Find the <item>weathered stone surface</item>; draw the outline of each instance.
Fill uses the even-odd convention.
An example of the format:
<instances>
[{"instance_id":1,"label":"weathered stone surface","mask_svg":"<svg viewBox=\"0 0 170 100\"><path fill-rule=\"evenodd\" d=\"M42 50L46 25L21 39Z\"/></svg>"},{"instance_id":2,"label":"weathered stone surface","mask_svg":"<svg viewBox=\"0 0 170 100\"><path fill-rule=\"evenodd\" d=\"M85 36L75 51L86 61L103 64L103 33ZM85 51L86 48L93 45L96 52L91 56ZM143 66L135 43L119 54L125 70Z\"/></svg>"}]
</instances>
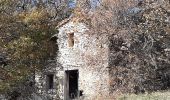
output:
<instances>
[{"instance_id":1,"label":"weathered stone surface","mask_svg":"<svg viewBox=\"0 0 170 100\"><path fill-rule=\"evenodd\" d=\"M88 29L85 24L81 23L78 23L70 22L65 25L59 29L58 40L59 50L59 54L57 58L59 63L62 65L63 69L61 72L63 71L64 72L68 70L78 70L79 72L79 90L83 91L83 94L84 100L93 99L94 99L101 96L102 97L108 95L109 91L109 84L108 79L109 81L108 74L109 74L107 69L108 63L108 45L107 36L104 35L98 36L95 34L88 34ZM74 46L72 47L68 47L68 37L67 37L69 33L74 33ZM63 72L61 76L65 76ZM61 91L64 87L64 85L61 89Z\"/></svg>"},{"instance_id":2,"label":"weathered stone surface","mask_svg":"<svg viewBox=\"0 0 170 100\"><path fill-rule=\"evenodd\" d=\"M89 30L84 23L79 23L70 21L61 27L59 29L57 44L58 44L59 50L57 54L56 61L59 64L50 65L47 67L46 72L49 72L54 73L55 77L54 78L55 82L53 83L57 86L52 89L53 93L50 92L45 89L46 79L44 75L44 73L40 74L38 73L36 77L37 85L39 89L39 93L43 95L47 95L50 96L51 94L51 98L56 98L54 99L60 98L61 100L65 99L66 100L65 94L66 90L65 91L66 78L65 80L66 71L73 70L78 70L79 74L78 79L78 86L79 92L82 91L82 96L78 97L79 99L86 100L94 100L102 98L105 99L109 94L109 82L108 61L108 37L104 34L99 36L96 34L88 34L88 30ZM74 43L73 47L69 47L68 43L69 41L68 34L74 34Z\"/></svg>"},{"instance_id":3,"label":"weathered stone surface","mask_svg":"<svg viewBox=\"0 0 170 100\"><path fill-rule=\"evenodd\" d=\"M37 98L41 98L43 100L47 100L56 99L58 100L58 92L57 94L58 86L58 80L59 80L57 75L58 71L56 71L60 68L57 69L56 65L57 66L58 66L56 62L57 61L50 61L49 64L46 65L46 69L44 71L40 72L36 72L35 76L35 80L36 84L35 85L37 89L36 88L38 96L36 95L33 97ZM53 74L54 76L54 84L53 82L54 86L53 89L47 89L47 75L50 75L48 74Z\"/></svg>"}]
</instances>

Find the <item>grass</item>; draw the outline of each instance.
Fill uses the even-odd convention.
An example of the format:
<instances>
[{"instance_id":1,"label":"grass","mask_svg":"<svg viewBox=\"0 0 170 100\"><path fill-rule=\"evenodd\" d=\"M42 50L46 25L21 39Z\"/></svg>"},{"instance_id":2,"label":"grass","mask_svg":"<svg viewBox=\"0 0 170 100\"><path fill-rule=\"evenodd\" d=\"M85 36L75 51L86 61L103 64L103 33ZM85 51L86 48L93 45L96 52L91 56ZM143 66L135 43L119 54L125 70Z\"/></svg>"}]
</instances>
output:
<instances>
[{"instance_id":1,"label":"grass","mask_svg":"<svg viewBox=\"0 0 170 100\"><path fill-rule=\"evenodd\" d=\"M137 95L133 94L124 95L119 97L118 100L170 100L170 91L168 92L158 92L147 94L141 94Z\"/></svg>"}]
</instances>

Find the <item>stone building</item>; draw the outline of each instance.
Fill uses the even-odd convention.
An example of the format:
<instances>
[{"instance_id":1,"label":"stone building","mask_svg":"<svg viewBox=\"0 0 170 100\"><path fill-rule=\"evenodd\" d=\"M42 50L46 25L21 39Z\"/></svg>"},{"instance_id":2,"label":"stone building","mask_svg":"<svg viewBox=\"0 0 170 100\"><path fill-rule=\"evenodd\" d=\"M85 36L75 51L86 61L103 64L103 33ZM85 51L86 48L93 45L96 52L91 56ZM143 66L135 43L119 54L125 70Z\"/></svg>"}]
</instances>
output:
<instances>
[{"instance_id":1,"label":"stone building","mask_svg":"<svg viewBox=\"0 0 170 100\"><path fill-rule=\"evenodd\" d=\"M96 100L100 99L102 100L107 99L107 98L109 94L109 69L108 64L109 60L108 58L109 54L108 43L107 35L88 34L89 29L87 27L84 23L77 22L72 20L66 20L66 22L62 23L59 27L59 33L53 36L51 40L56 40L58 47L56 59L52 61L47 65L47 69L43 72L41 73L37 73L35 77L36 83L37 88L38 86L38 93L45 97L46 99L48 96L48 100L52 99L53 100L71 100L75 99L82 100Z\"/></svg>"}]
</instances>

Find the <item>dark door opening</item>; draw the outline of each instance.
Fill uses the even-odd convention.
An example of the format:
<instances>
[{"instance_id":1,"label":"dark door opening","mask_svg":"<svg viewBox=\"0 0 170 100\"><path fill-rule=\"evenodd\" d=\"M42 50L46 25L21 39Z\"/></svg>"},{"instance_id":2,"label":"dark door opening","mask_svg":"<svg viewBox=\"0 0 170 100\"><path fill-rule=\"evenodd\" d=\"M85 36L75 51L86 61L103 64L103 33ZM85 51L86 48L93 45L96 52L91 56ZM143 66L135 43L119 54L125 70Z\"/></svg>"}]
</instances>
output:
<instances>
[{"instance_id":1,"label":"dark door opening","mask_svg":"<svg viewBox=\"0 0 170 100\"><path fill-rule=\"evenodd\" d=\"M66 71L66 87L65 85L66 89L65 87L66 98L69 99L74 99L78 97L78 70L68 70L70 71Z\"/></svg>"}]
</instances>

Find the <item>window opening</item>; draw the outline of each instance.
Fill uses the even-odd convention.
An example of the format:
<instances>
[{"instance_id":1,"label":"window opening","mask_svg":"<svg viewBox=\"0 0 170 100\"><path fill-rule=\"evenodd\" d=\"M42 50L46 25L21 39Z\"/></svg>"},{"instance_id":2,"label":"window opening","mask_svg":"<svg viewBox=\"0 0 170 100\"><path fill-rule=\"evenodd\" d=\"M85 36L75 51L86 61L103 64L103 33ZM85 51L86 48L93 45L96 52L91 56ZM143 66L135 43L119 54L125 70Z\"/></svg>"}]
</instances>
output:
<instances>
[{"instance_id":1,"label":"window opening","mask_svg":"<svg viewBox=\"0 0 170 100\"><path fill-rule=\"evenodd\" d=\"M53 89L54 85L53 87L54 83L54 75L53 74L49 74L48 76L47 74L47 88L49 89Z\"/></svg>"},{"instance_id":2,"label":"window opening","mask_svg":"<svg viewBox=\"0 0 170 100\"><path fill-rule=\"evenodd\" d=\"M68 36L68 45L69 47L73 47L74 45L74 33L69 33Z\"/></svg>"}]
</instances>

